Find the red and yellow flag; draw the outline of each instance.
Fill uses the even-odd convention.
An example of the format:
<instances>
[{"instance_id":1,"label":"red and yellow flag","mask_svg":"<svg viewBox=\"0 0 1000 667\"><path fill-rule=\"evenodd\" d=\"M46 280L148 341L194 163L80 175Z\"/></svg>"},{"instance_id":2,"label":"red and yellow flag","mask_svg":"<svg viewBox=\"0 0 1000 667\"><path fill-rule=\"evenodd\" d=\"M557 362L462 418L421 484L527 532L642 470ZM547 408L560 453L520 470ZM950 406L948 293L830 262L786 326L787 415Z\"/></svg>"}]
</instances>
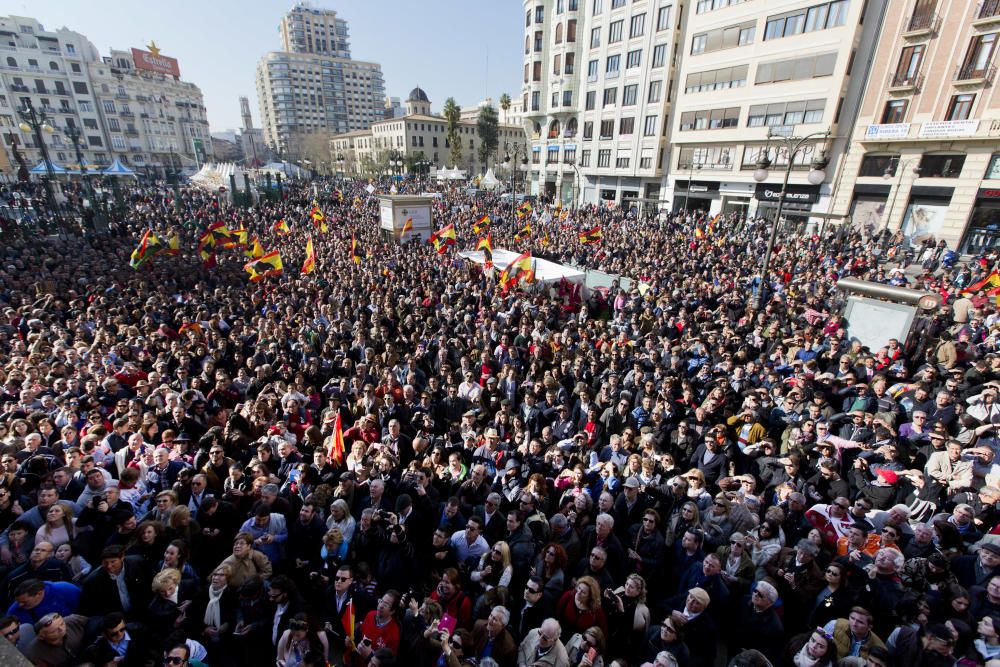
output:
<instances>
[{"instance_id":1,"label":"red and yellow flag","mask_svg":"<svg viewBox=\"0 0 1000 667\"><path fill-rule=\"evenodd\" d=\"M518 217L523 217L529 213L533 210L529 201L525 201L516 211Z\"/></svg>"},{"instance_id":2,"label":"red and yellow flag","mask_svg":"<svg viewBox=\"0 0 1000 667\"><path fill-rule=\"evenodd\" d=\"M491 235L487 234L484 238L479 239L476 246L476 250L482 250L484 257L484 266L487 270L493 267L493 259L492 250Z\"/></svg>"},{"instance_id":3,"label":"red and yellow flag","mask_svg":"<svg viewBox=\"0 0 1000 667\"><path fill-rule=\"evenodd\" d=\"M280 276L283 270L283 266L279 251L273 251L260 258L251 261L246 264L244 268L250 275L251 282L257 282L272 276Z\"/></svg>"},{"instance_id":4,"label":"red and yellow flag","mask_svg":"<svg viewBox=\"0 0 1000 667\"><path fill-rule=\"evenodd\" d=\"M484 215L476 221L473 225L473 230L476 235L480 234L489 229L491 224L491 220L488 215Z\"/></svg>"},{"instance_id":5,"label":"red and yellow flag","mask_svg":"<svg viewBox=\"0 0 1000 667\"><path fill-rule=\"evenodd\" d=\"M438 254L443 254L446 250L448 246L453 245L457 242L457 238L454 226L454 224L450 224L432 234L428 241L433 244Z\"/></svg>"},{"instance_id":6,"label":"red and yellow flag","mask_svg":"<svg viewBox=\"0 0 1000 667\"><path fill-rule=\"evenodd\" d=\"M290 228L283 218L276 223L272 226L272 230L279 236L286 235L290 233Z\"/></svg>"},{"instance_id":7,"label":"red and yellow flag","mask_svg":"<svg viewBox=\"0 0 1000 667\"><path fill-rule=\"evenodd\" d=\"M256 259L262 257L266 254L258 238L255 234L252 243L248 248L244 250L244 255L252 259Z\"/></svg>"},{"instance_id":8,"label":"red and yellow flag","mask_svg":"<svg viewBox=\"0 0 1000 667\"><path fill-rule=\"evenodd\" d=\"M144 233L139 244L133 252L131 256L130 264L132 268L136 269L156 254L161 245L159 238L148 229Z\"/></svg>"},{"instance_id":9,"label":"red and yellow flag","mask_svg":"<svg viewBox=\"0 0 1000 667\"><path fill-rule=\"evenodd\" d=\"M515 242L519 242L527 238L530 238L531 232L531 226L528 222L522 229L515 234L514 239Z\"/></svg>"},{"instance_id":10,"label":"red and yellow flag","mask_svg":"<svg viewBox=\"0 0 1000 667\"><path fill-rule=\"evenodd\" d=\"M167 242L167 247L163 250L163 254L169 256L175 256L179 254L180 250L180 238L178 233L174 232Z\"/></svg>"},{"instance_id":11,"label":"red and yellow flag","mask_svg":"<svg viewBox=\"0 0 1000 667\"><path fill-rule=\"evenodd\" d=\"M703 230L699 227L696 227L694 231L694 235L696 239L702 239L705 235Z\"/></svg>"},{"instance_id":12,"label":"red and yellow flag","mask_svg":"<svg viewBox=\"0 0 1000 667\"><path fill-rule=\"evenodd\" d=\"M306 246L306 255L301 272L304 276L310 274L315 270L316 264L316 258L313 243L311 237L308 238Z\"/></svg>"},{"instance_id":13,"label":"red and yellow flag","mask_svg":"<svg viewBox=\"0 0 1000 667\"><path fill-rule=\"evenodd\" d=\"M1000 272L995 270L983 279L973 284L962 290L962 294L974 294L984 290L984 289L991 290L989 289L1000 287Z\"/></svg>"},{"instance_id":14,"label":"red and yellow flag","mask_svg":"<svg viewBox=\"0 0 1000 667\"><path fill-rule=\"evenodd\" d=\"M596 226L588 230L579 233L578 237L580 242L584 244L595 244L601 241L603 237L600 227Z\"/></svg>"},{"instance_id":15,"label":"red and yellow flag","mask_svg":"<svg viewBox=\"0 0 1000 667\"><path fill-rule=\"evenodd\" d=\"M499 285L504 292L508 291L521 281L528 283L532 282L534 278L532 252L527 251L516 258L507 266L501 274L499 281Z\"/></svg>"},{"instance_id":16,"label":"red and yellow flag","mask_svg":"<svg viewBox=\"0 0 1000 667\"><path fill-rule=\"evenodd\" d=\"M721 220L722 213L720 212L710 220L707 226L707 233L710 235L714 234L715 229L715 225Z\"/></svg>"},{"instance_id":17,"label":"red and yellow flag","mask_svg":"<svg viewBox=\"0 0 1000 667\"><path fill-rule=\"evenodd\" d=\"M356 238L352 233L351 248L351 256L353 261L356 265L360 265L361 261L361 257L358 251Z\"/></svg>"},{"instance_id":18,"label":"red and yellow flag","mask_svg":"<svg viewBox=\"0 0 1000 667\"><path fill-rule=\"evenodd\" d=\"M317 202L313 201L313 207L310 213L314 226L321 232L324 233L328 231L328 229L325 216L319 207Z\"/></svg>"},{"instance_id":19,"label":"red and yellow flag","mask_svg":"<svg viewBox=\"0 0 1000 667\"><path fill-rule=\"evenodd\" d=\"M221 240L219 247L223 249L240 248L247 246L248 234L248 229L236 229L234 230L229 230L228 234L225 239Z\"/></svg>"},{"instance_id":20,"label":"red and yellow flag","mask_svg":"<svg viewBox=\"0 0 1000 667\"><path fill-rule=\"evenodd\" d=\"M408 217L403 225L401 237L402 236L412 231L413 227L413 221L412 217Z\"/></svg>"},{"instance_id":21,"label":"red and yellow flag","mask_svg":"<svg viewBox=\"0 0 1000 667\"><path fill-rule=\"evenodd\" d=\"M335 466L343 465L345 454L345 448L343 434L342 419L338 410L335 418L333 432L329 438L329 446L328 457ZM351 632L353 632L353 618L351 624Z\"/></svg>"}]
</instances>

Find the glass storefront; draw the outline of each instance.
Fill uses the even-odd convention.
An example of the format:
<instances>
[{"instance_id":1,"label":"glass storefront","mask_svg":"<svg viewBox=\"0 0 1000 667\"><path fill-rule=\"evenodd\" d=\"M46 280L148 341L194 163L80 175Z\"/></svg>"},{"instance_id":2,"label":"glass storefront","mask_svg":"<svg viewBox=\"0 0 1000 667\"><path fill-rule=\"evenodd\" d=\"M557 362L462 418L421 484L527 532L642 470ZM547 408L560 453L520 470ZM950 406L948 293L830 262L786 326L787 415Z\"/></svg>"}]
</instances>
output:
<instances>
[{"instance_id":1,"label":"glass storefront","mask_svg":"<svg viewBox=\"0 0 1000 667\"><path fill-rule=\"evenodd\" d=\"M980 190L960 246L960 252L968 254L978 255L1000 246L1000 189L985 188Z\"/></svg>"}]
</instances>

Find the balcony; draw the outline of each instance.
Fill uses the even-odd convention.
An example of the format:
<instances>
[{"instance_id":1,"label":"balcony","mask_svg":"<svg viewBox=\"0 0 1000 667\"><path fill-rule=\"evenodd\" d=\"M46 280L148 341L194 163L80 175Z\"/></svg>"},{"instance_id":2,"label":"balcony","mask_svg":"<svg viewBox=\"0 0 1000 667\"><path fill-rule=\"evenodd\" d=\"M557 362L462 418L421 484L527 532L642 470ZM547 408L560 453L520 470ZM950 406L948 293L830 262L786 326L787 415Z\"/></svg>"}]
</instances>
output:
<instances>
[{"instance_id":1,"label":"balcony","mask_svg":"<svg viewBox=\"0 0 1000 667\"><path fill-rule=\"evenodd\" d=\"M72 95L71 91L68 90L63 88L57 88L54 92L55 95L62 96L67 96L67 97Z\"/></svg>"},{"instance_id":2,"label":"balcony","mask_svg":"<svg viewBox=\"0 0 1000 667\"><path fill-rule=\"evenodd\" d=\"M976 86L985 84L992 81L996 70L996 66L990 65L984 68L978 68L974 65L964 65L957 68L954 76L953 81L956 86Z\"/></svg>"},{"instance_id":3,"label":"balcony","mask_svg":"<svg viewBox=\"0 0 1000 667\"><path fill-rule=\"evenodd\" d=\"M983 0L977 8L972 24L977 27L984 26L994 23L1000 22L1000 0Z\"/></svg>"},{"instance_id":4,"label":"balcony","mask_svg":"<svg viewBox=\"0 0 1000 667\"><path fill-rule=\"evenodd\" d=\"M134 117L134 113L128 110L121 110L118 114L124 117Z\"/></svg>"},{"instance_id":5,"label":"balcony","mask_svg":"<svg viewBox=\"0 0 1000 667\"><path fill-rule=\"evenodd\" d=\"M39 88L40 87L36 87L34 90L35 94L46 95L50 94L50 92L47 88L43 87Z\"/></svg>"},{"instance_id":6,"label":"balcony","mask_svg":"<svg viewBox=\"0 0 1000 667\"><path fill-rule=\"evenodd\" d=\"M126 129L125 131L124 129L124 134L128 136L139 136L139 132L135 129Z\"/></svg>"},{"instance_id":7,"label":"balcony","mask_svg":"<svg viewBox=\"0 0 1000 667\"><path fill-rule=\"evenodd\" d=\"M72 106L67 104L64 104L57 108L57 113L68 114L75 114L74 110Z\"/></svg>"},{"instance_id":8,"label":"balcony","mask_svg":"<svg viewBox=\"0 0 1000 667\"><path fill-rule=\"evenodd\" d=\"M923 81L923 74L919 73L901 72L897 72L890 76L888 83L888 91L891 93L901 93L916 92L921 88Z\"/></svg>"},{"instance_id":9,"label":"balcony","mask_svg":"<svg viewBox=\"0 0 1000 667\"><path fill-rule=\"evenodd\" d=\"M115 98L121 100L126 100L130 99L130 96L126 93L125 93L120 92L116 93Z\"/></svg>"},{"instance_id":10,"label":"balcony","mask_svg":"<svg viewBox=\"0 0 1000 667\"><path fill-rule=\"evenodd\" d=\"M903 34L903 38L912 38L926 36L936 32L940 25L941 19L939 14L925 12L912 15L905 28Z\"/></svg>"},{"instance_id":11,"label":"balcony","mask_svg":"<svg viewBox=\"0 0 1000 667\"><path fill-rule=\"evenodd\" d=\"M29 92L29 88L27 86L18 84L12 84L10 87L11 90L17 92L21 92L25 93Z\"/></svg>"}]
</instances>

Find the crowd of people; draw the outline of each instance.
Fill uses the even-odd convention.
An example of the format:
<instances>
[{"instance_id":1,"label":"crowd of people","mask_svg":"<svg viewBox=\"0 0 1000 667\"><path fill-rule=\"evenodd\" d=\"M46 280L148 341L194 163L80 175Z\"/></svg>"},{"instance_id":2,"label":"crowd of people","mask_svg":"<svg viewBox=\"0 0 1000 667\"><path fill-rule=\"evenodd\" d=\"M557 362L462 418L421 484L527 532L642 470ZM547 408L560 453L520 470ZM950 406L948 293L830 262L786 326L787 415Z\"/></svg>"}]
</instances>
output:
<instances>
[{"instance_id":1,"label":"crowd of people","mask_svg":"<svg viewBox=\"0 0 1000 667\"><path fill-rule=\"evenodd\" d=\"M434 227L454 224L458 242L439 253L429 243L383 236L368 181L293 183L247 207L232 207L213 194L138 184L128 188L104 235L67 216L0 228L0 597L5 599L0 635L36 665L166 665L610 667L985 665L1000 659L1000 360L997 305L979 283L995 268L993 254L953 267L940 263L944 247L927 241L904 272L907 239L873 230L781 228L768 275L759 277L770 223L733 215L710 222L708 212L644 213L597 205L567 212L541 199L528 211L487 193L446 190L435 199ZM836 281L847 276L936 292L943 306L918 318L910 337L871 350L853 339ZM492 245L628 278L605 290L525 283L503 290L495 274L456 255L476 245L486 215ZM249 283L244 248L218 249L211 263L199 255L197 237L218 221L281 253L284 273ZM145 231L180 239L180 248L130 267L130 255ZM316 250L316 271L300 273L308 237ZM578 233L598 228L601 239L584 244Z\"/></svg>"}]
</instances>

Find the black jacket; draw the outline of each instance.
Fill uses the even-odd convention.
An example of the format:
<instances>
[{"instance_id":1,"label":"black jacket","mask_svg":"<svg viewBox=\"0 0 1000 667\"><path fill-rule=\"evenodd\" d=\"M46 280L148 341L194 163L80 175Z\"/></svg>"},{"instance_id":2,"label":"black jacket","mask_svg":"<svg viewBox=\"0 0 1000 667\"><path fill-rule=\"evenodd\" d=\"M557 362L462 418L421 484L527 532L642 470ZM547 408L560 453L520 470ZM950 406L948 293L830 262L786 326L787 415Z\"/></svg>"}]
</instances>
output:
<instances>
[{"instance_id":1,"label":"black jacket","mask_svg":"<svg viewBox=\"0 0 1000 667\"><path fill-rule=\"evenodd\" d=\"M83 582L80 613L89 616L103 615L115 611L123 612L117 584L101 566L92 571ZM146 609L151 596L151 587L152 575L142 556L126 556L124 562L125 584L129 595L130 607L130 616L134 617L136 613Z\"/></svg>"}]
</instances>

